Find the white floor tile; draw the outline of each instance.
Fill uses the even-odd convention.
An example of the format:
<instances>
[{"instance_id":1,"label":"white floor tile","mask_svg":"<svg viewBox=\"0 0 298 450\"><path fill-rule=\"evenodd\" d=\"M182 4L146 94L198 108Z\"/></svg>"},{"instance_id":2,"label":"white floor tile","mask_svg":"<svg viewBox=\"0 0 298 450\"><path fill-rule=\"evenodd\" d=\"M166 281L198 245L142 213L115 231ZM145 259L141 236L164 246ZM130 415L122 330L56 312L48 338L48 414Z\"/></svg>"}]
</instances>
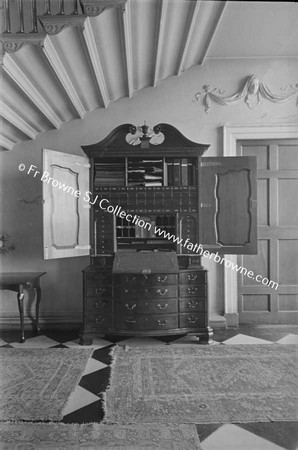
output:
<instances>
[{"instance_id":1,"label":"white floor tile","mask_svg":"<svg viewBox=\"0 0 298 450\"><path fill-rule=\"evenodd\" d=\"M226 424L219 428L201 443L203 450L286 450L281 447L256 435L237 426L230 424Z\"/></svg>"},{"instance_id":2,"label":"white floor tile","mask_svg":"<svg viewBox=\"0 0 298 450\"><path fill-rule=\"evenodd\" d=\"M230 345L247 344L273 344L273 342L271 341L266 340L257 338L254 337L241 334L239 334L235 336L222 342L224 344Z\"/></svg>"},{"instance_id":3,"label":"white floor tile","mask_svg":"<svg viewBox=\"0 0 298 450\"><path fill-rule=\"evenodd\" d=\"M67 405L66 406L63 411L63 416L65 416L75 411L99 400L99 397L88 391L82 387L81 386L77 386L75 390L70 397L70 398Z\"/></svg>"},{"instance_id":4,"label":"white floor tile","mask_svg":"<svg viewBox=\"0 0 298 450\"><path fill-rule=\"evenodd\" d=\"M105 364L92 358L89 358L89 359L86 366L82 376L86 375L101 369L108 367L109 366Z\"/></svg>"},{"instance_id":5,"label":"white floor tile","mask_svg":"<svg viewBox=\"0 0 298 450\"><path fill-rule=\"evenodd\" d=\"M70 348L92 348L96 349L105 347L112 344L112 342L105 340L101 338L94 337L93 339L93 343L90 345L86 345L82 346L79 342L79 339L73 341L69 341L62 344Z\"/></svg>"},{"instance_id":6,"label":"white floor tile","mask_svg":"<svg viewBox=\"0 0 298 450\"><path fill-rule=\"evenodd\" d=\"M117 344L121 346L137 347L140 346L161 346L166 345L166 343L153 338L147 337L132 337L118 342Z\"/></svg>"},{"instance_id":7,"label":"white floor tile","mask_svg":"<svg viewBox=\"0 0 298 450\"><path fill-rule=\"evenodd\" d=\"M21 349L28 348L48 348L59 344L60 343L43 335L39 335L41 336L38 336L26 339L24 343L15 342L10 344L12 347L17 348L23 348Z\"/></svg>"},{"instance_id":8,"label":"white floor tile","mask_svg":"<svg viewBox=\"0 0 298 450\"><path fill-rule=\"evenodd\" d=\"M292 334L288 334L288 335L284 337L278 341L277 342L277 343L282 344L294 344L298 345L298 335Z\"/></svg>"}]
</instances>

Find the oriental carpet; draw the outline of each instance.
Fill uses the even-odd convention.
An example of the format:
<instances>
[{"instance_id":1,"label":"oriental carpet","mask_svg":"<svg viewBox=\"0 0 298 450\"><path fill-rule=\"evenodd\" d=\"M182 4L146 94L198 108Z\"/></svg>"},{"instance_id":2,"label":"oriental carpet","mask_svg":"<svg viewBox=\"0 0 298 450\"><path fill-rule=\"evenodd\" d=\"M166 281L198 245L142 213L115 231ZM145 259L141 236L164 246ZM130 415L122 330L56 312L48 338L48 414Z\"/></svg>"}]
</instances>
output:
<instances>
[{"instance_id":1,"label":"oriental carpet","mask_svg":"<svg viewBox=\"0 0 298 450\"><path fill-rule=\"evenodd\" d=\"M128 450L202 450L196 430L195 425L162 425L158 424L138 425L113 425L91 424L78 425L78 424L29 423L0 423L0 448L12 450L28 449L33 450L75 450L79 449L98 450L98 449L105 450L111 449Z\"/></svg>"},{"instance_id":2,"label":"oriental carpet","mask_svg":"<svg viewBox=\"0 0 298 450\"><path fill-rule=\"evenodd\" d=\"M222 345L210 346L187 345L180 344L168 346L140 347L125 348L117 346L114 351L110 386L105 395L105 423L193 423L197 424L212 423L294 421L298 419L297 399L298 393L297 364L297 346L293 345Z\"/></svg>"},{"instance_id":3,"label":"oriental carpet","mask_svg":"<svg viewBox=\"0 0 298 450\"><path fill-rule=\"evenodd\" d=\"M0 420L49 420L60 421L63 416L63 410L70 396L80 379L93 349L23 349L1 348L0 353Z\"/></svg>"}]
</instances>

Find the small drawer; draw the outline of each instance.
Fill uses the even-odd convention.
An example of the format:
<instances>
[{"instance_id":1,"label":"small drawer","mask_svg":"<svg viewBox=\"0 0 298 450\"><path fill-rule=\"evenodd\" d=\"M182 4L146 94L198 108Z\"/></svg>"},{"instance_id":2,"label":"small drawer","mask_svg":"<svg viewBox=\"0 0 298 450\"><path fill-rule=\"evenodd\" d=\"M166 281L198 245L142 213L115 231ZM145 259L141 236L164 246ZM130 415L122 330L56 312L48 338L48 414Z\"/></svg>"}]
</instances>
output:
<instances>
[{"instance_id":1,"label":"small drawer","mask_svg":"<svg viewBox=\"0 0 298 450\"><path fill-rule=\"evenodd\" d=\"M145 287L139 287L129 286L115 285L114 290L115 288L115 299L120 300L124 300L135 299L139 298L140 299L144 298L146 292Z\"/></svg>"},{"instance_id":2,"label":"small drawer","mask_svg":"<svg viewBox=\"0 0 298 450\"><path fill-rule=\"evenodd\" d=\"M115 284L119 284L127 286L127 285L132 286L143 286L146 284L147 280L146 275L140 274L114 274L114 282Z\"/></svg>"},{"instance_id":3,"label":"small drawer","mask_svg":"<svg viewBox=\"0 0 298 450\"><path fill-rule=\"evenodd\" d=\"M175 274L151 274L147 276L147 284L151 285L152 286L161 286L166 284L167 285L173 285L177 284L178 278L179 277Z\"/></svg>"},{"instance_id":4,"label":"small drawer","mask_svg":"<svg viewBox=\"0 0 298 450\"><path fill-rule=\"evenodd\" d=\"M178 290L176 285L162 285L164 286L156 287L151 287L146 289L145 293L145 297L148 298L159 298L163 299L168 298L173 298L177 297L178 293Z\"/></svg>"},{"instance_id":5,"label":"small drawer","mask_svg":"<svg viewBox=\"0 0 298 450\"><path fill-rule=\"evenodd\" d=\"M97 330L95 329L102 330L106 330L112 327L112 316L109 314L87 314L86 317L86 326L89 330L91 328Z\"/></svg>"},{"instance_id":6,"label":"small drawer","mask_svg":"<svg viewBox=\"0 0 298 450\"><path fill-rule=\"evenodd\" d=\"M117 313L115 320L116 328L120 330L150 330L154 331L161 330L165 330L174 328L178 328L178 317L176 314L172 315L150 315L131 316L133 315L128 316L118 315Z\"/></svg>"},{"instance_id":7,"label":"small drawer","mask_svg":"<svg viewBox=\"0 0 298 450\"><path fill-rule=\"evenodd\" d=\"M159 300L137 301L129 300L125 302L121 302L121 303L117 305L117 313L126 315L130 313L135 315L136 314L163 314L176 313L178 312L177 303L177 299L171 299L167 300Z\"/></svg>"},{"instance_id":8,"label":"small drawer","mask_svg":"<svg viewBox=\"0 0 298 450\"><path fill-rule=\"evenodd\" d=\"M87 314L92 312L96 314L97 313L107 312L112 313L112 303L110 299L104 299L88 298L85 303L86 307Z\"/></svg>"},{"instance_id":9,"label":"small drawer","mask_svg":"<svg viewBox=\"0 0 298 450\"><path fill-rule=\"evenodd\" d=\"M188 313L184 314L184 313L179 315L179 328L200 328L208 326L207 321L207 314L203 313L194 314Z\"/></svg>"},{"instance_id":10,"label":"small drawer","mask_svg":"<svg viewBox=\"0 0 298 450\"><path fill-rule=\"evenodd\" d=\"M179 284L185 285L189 284L191 285L195 284L196 285L205 284L207 281L207 272L202 270L203 271L189 272L185 272L179 273Z\"/></svg>"},{"instance_id":11,"label":"small drawer","mask_svg":"<svg viewBox=\"0 0 298 450\"><path fill-rule=\"evenodd\" d=\"M85 291L87 296L99 298L103 298L107 297L108 298L112 296L112 287L110 286L100 286L92 285L90 286L86 286L86 291Z\"/></svg>"},{"instance_id":12,"label":"small drawer","mask_svg":"<svg viewBox=\"0 0 298 450\"><path fill-rule=\"evenodd\" d=\"M160 331L169 329L173 329L178 328L178 315L174 314L175 315L152 315L148 317L143 316L141 319L142 321L142 325L143 329L148 330L156 330L154 331L160 330Z\"/></svg>"},{"instance_id":13,"label":"small drawer","mask_svg":"<svg viewBox=\"0 0 298 450\"><path fill-rule=\"evenodd\" d=\"M92 272L87 274L86 273L86 278L88 286L89 285L94 284L98 284L111 285L112 283L112 275L98 272Z\"/></svg>"},{"instance_id":14,"label":"small drawer","mask_svg":"<svg viewBox=\"0 0 298 450\"><path fill-rule=\"evenodd\" d=\"M179 285L179 297L195 297L199 296L200 297L205 297L207 293L207 290L206 285L198 285L200 286L192 285Z\"/></svg>"},{"instance_id":15,"label":"small drawer","mask_svg":"<svg viewBox=\"0 0 298 450\"><path fill-rule=\"evenodd\" d=\"M180 298L179 301L179 311L182 312L194 312L199 311L204 312L206 308L205 306L206 300L205 298Z\"/></svg>"}]
</instances>

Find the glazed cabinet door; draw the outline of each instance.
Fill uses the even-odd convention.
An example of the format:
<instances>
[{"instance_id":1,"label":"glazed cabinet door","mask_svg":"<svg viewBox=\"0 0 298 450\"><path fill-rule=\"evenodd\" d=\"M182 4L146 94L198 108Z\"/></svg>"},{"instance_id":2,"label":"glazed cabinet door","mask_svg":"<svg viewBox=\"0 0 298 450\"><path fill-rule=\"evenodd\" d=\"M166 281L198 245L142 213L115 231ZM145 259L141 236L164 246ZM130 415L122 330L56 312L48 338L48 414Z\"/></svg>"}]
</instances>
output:
<instances>
[{"instance_id":1,"label":"glazed cabinet door","mask_svg":"<svg viewBox=\"0 0 298 450\"><path fill-rule=\"evenodd\" d=\"M214 157L208 158L204 157L199 162L199 186L200 242L205 250L229 254L257 254L257 195L256 162L256 157Z\"/></svg>"},{"instance_id":2,"label":"glazed cabinet door","mask_svg":"<svg viewBox=\"0 0 298 450\"><path fill-rule=\"evenodd\" d=\"M44 248L44 259L49 259L71 257L89 255L90 248L89 241L89 215L90 205L84 200L86 192L89 188L89 163L88 158L45 149L43 151L43 173L42 177L43 197L43 226Z\"/></svg>"}]
</instances>

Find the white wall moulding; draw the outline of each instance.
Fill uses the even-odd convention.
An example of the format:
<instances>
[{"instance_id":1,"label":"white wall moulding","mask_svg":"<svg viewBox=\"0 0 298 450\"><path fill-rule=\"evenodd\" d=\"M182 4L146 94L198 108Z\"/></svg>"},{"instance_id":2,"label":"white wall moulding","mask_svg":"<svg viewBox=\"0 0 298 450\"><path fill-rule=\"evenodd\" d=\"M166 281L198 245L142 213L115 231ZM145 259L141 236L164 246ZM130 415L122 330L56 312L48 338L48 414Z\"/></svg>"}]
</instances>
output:
<instances>
[{"instance_id":1,"label":"white wall moulding","mask_svg":"<svg viewBox=\"0 0 298 450\"><path fill-rule=\"evenodd\" d=\"M243 140L277 139L294 139L298 138L298 124L285 124L277 125L265 124L261 125L250 124L246 125L231 125L223 127L223 152L224 156L237 156L237 140ZM224 266L224 315L227 321L227 327L233 327L238 326L238 297L237 276L237 272ZM225 255L233 264L237 264L237 255Z\"/></svg>"},{"instance_id":2,"label":"white wall moulding","mask_svg":"<svg viewBox=\"0 0 298 450\"><path fill-rule=\"evenodd\" d=\"M27 136L32 139L36 139L35 138L38 133L38 130L33 128L30 124L26 122L27 121L11 108L4 102L0 100L0 115L15 126L17 128L21 131Z\"/></svg>"},{"instance_id":3,"label":"white wall moulding","mask_svg":"<svg viewBox=\"0 0 298 450\"><path fill-rule=\"evenodd\" d=\"M26 45L33 45L42 46L45 35L44 33L28 34L23 33L18 35L14 34L1 35L0 41L2 45L2 53L12 53L16 52Z\"/></svg>"},{"instance_id":4,"label":"white wall moulding","mask_svg":"<svg viewBox=\"0 0 298 450\"><path fill-rule=\"evenodd\" d=\"M109 9L115 7L120 8L124 13L125 9L125 5L127 1L128 0L81 0L80 2L83 10L86 15L91 16L97 16L107 9Z\"/></svg>"},{"instance_id":5,"label":"white wall moulding","mask_svg":"<svg viewBox=\"0 0 298 450\"><path fill-rule=\"evenodd\" d=\"M60 118L52 108L47 102L43 96L33 84L22 70L10 55L6 54L3 60L3 68L10 77L19 87L31 100L50 122L54 127L58 129L62 125L62 121Z\"/></svg>"},{"instance_id":6,"label":"white wall moulding","mask_svg":"<svg viewBox=\"0 0 298 450\"><path fill-rule=\"evenodd\" d=\"M233 94L229 95L224 95L225 91L219 88L212 88L208 85L203 85L203 92L199 92L194 95L198 102L202 95L203 100L202 101L205 108L205 113L209 113L211 110L211 101L223 106L234 105L244 101L248 108L253 109L259 105L262 99L265 99L274 103L286 103L296 98L296 104L298 108L298 83L294 85L290 84L283 88L281 88L282 92L277 94L273 93L270 88L255 75L251 75L246 77L241 88Z\"/></svg>"},{"instance_id":7,"label":"white wall moulding","mask_svg":"<svg viewBox=\"0 0 298 450\"><path fill-rule=\"evenodd\" d=\"M55 35L59 33L65 29L73 26L82 29L84 28L84 23L86 19L85 15L46 15L42 16L39 16L39 20L46 34L51 35Z\"/></svg>"}]
</instances>

